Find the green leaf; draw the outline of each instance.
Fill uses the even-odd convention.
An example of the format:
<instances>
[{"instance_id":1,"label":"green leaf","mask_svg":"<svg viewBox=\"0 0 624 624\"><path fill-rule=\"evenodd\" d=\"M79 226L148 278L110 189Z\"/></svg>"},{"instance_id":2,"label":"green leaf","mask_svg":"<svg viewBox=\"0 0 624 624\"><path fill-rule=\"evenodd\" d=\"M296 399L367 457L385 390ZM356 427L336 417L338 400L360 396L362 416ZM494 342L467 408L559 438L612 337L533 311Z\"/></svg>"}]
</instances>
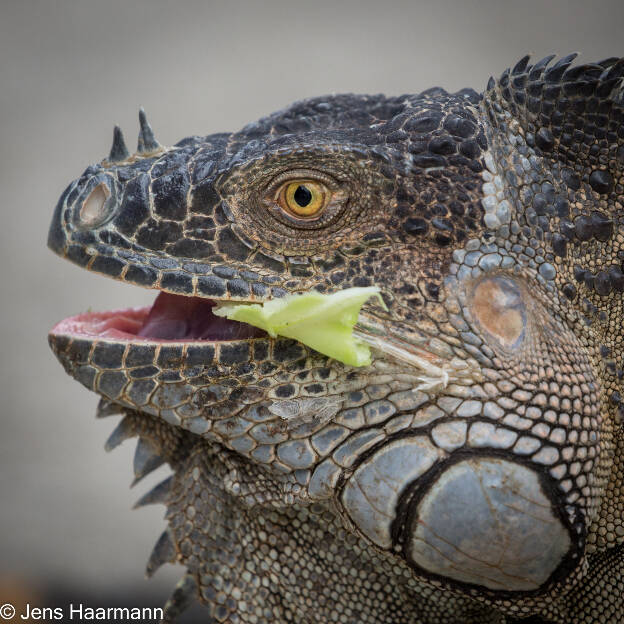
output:
<instances>
[{"instance_id":1,"label":"green leaf","mask_svg":"<svg viewBox=\"0 0 624 624\"><path fill-rule=\"evenodd\" d=\"M385 306L378 287L354 287L326 295L313 291L309 293L292 295L268 301L263 304L233 303L223 303L213 309L215 315L246 323L262 329L273 337L282 336L294 339L330 357L352 366L365 366L371 363L370 348L364 342L353 336L353 327L357 323L360 310L364 303L372 297L377 297L383 307Z\"/></svg>"}]
</instances>

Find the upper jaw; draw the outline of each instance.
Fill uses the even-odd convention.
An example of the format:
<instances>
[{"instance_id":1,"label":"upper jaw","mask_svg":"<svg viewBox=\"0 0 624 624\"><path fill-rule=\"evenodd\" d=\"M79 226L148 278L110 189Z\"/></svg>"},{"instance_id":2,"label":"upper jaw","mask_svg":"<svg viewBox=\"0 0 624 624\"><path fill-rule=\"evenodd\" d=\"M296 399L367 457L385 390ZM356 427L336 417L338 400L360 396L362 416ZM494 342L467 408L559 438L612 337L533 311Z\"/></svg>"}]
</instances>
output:
<instances>
[{"instance_id":1,"label":"upper jaw","mask_svg":"<svg viewBox=\"0 0 624 624\"><path fill-rule=\"evenodd\" d=\"M218 300L250 301L259 302L287 294L280 284L290 277L289 272L272 270L272 259L256 250L256 245L234 222L214 188L227 135L193 139L156 153L142 152L136 157L113 163L107 162L90 166L65 189L57 204L49 230L48 245L53 252L87 269L125 282L174 294ZM262 256L257 264L248 260L251 254ZM257 271L247 270L252 263L260 265Z\"/></svg>"},{"instance_id":2,"label":"upper jaw","mask_svg":"<svg viewBox=\"0 0 624 624\"><path fill-rule=\"evenodd\" d=\"M123 202L114 175L94 165L67 188L59 200L50 229L48 245L57 254L91 271L104 274L117 280L160 291L153 308L90 313L71 317L60 322L50 332L51 337L62 335L89 341L160 343L165 342L223 342L254 339L266 335L261 331L247 325L217 317L210 312L217 301L259 303L288 294L280 285L284 279L269 270L250 271L242 260L229 260L228 254L218 254L208 262L139 247L133 238L120 234L120 225L107 218L87 228L82 222L84 210L91 218L89 199L93 193L114 198L118 209ZM308 286L302 282L297 290L308 290ZM101 191L102 184L109 190Z\"/></svg>"},{"instance_id":3,"label":"upper jaw","mask_svg":"<svg viewBox=\"0 0 624 624\"><path fill-rule=\"evenodd\" d=\"M55 253L86 269L141 287L159 290L173 294L217 300L260 302L287 294L286 290L280 286L282 280L269 272L262 273L248 270L242 262L207 262L190 258L170 256L140 248L132 247L109 226L91 231L70 230L62 221L68 209L66 192L59 202L50 230L48 245Z\"/></svg>"},{"instance_id":4,"label":"upper jaw","mask_svg":"<svg viewBox=\"0 0 624 624\"><path fill-rule=\"evenodd\" d=\"M245 262L227 258L227 255L218 254L208 259L196 259L168 254L164 251L156 251L147 249L121 235L115 223L109 222L92 229L75 228L74 221L82 197L78 189L80 180L71 184L59 199L49 231L48 246L55 253L88 270L141 287L163 291L172 294L216 300L261 302L288 294L281 284L290 276L286 271L284 278L269 269L250 270ZM301 283L301 290L306 289L306 284Z\"/></svg>"}]
</instances>

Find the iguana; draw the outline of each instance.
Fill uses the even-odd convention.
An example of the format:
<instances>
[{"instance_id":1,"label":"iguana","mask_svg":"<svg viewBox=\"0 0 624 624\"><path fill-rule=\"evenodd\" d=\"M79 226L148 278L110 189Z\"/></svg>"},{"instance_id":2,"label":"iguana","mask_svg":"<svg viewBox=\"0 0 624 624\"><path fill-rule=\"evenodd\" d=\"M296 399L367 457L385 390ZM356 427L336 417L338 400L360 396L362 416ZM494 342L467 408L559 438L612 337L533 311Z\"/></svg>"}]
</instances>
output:
<instances>
[{"instance_id":1,"label":"iguana","mask_svg":"<svg viewBox=\"0 0 624 624\"><path fill-rule=\"evenodd\" d=\"M98 416L124 415L106 448L137 435L134 470L137 481L166 461L174 473L137 503L165 503L167 526L148 561L148 575L166 561L182 563L188 570L165 607L168 622L196 598L207 607L207 621L240 623L468 623L554 622L563 624L614 623L624 621L624 460L622 331L624 278L624 58L574 66L572 54L552 64L552 55L534 64L526 56L479 94L471 88L452 93L436 87L415 95L336 95L304 100L234 132L185 138L171 148L160 145L141 110L138 150L130 155L118 127L108 158L89 168L61 194L47 241L52 251L90 270L160 292L151 308L87 313L61 321L49 334L50 345L68 373L101 396ZM216 302L263 302L293 293L326 292L378 285L388 310L368 302L361 313L382 344L413 352L447 377L432 382L391 350L374 349L370 366L351 367L298 343L212 314Z\"/></svg>"}]
</instances>

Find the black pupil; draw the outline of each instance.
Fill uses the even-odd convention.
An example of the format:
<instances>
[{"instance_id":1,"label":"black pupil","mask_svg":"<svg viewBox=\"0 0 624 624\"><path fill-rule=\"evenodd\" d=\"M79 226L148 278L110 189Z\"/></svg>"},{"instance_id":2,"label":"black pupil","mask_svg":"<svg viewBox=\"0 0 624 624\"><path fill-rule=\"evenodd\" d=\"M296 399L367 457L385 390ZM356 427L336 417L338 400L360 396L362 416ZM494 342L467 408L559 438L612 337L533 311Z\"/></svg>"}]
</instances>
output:
<instances>
[{"instance_id":1,"label":"black pupil","mask_svg":"<svg viewBox=\"0 0 624 624\"><path fill-rule=\"evenodd\" d=\"M300 207L305 207L311 202L312 198L312 194L308 188L303 185L299 185L294 194L294 199Z\"/></svg>"}]
</instances>

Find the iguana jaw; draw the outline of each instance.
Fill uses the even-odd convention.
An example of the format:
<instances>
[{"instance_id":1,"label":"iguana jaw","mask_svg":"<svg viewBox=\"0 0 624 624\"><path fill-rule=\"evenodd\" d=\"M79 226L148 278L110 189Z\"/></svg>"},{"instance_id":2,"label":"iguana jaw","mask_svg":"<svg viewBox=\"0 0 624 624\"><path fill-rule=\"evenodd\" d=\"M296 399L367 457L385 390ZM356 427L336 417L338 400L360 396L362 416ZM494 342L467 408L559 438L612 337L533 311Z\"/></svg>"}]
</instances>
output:
<instances>
[{"instance_id":1,"label":"iguana jaw","mask_svg":"<svg viewBox=\"0 0 624 624\"><path fill-rule=\"evenodd\" d=\"M188 297L161 292L151 307L130 308L101 312L88 312L67 318L59 322L51 331L51 335L63 335L94 340L106 339L117 342L164 343L222 342L260 337L267 335L263 331L246 324L215 316L211 310L218 301L195 297Z\"/></svg>"},{"instance_id":2,"label":"iguana jaw","mask_svg":"<svg viewBox=\"0 0 624 624\"><path fill-rule=\"evenodd\" d=\"M163 418L173 424L180 424L181 416L171 409L183 406L189 416L200 416L214 400L208 396L203 397L202 393L217 370L225 377L237 377L244 367L253 367L277 348L274 341L262 331L248 325L216 317L212 313L213 300L188 297L161 292L152 307L130 308L101 312L89 312L61 320L49 333L48 340L51 348L67 372L88 389L119 405Z\"/></svg>"}]
</instances>

